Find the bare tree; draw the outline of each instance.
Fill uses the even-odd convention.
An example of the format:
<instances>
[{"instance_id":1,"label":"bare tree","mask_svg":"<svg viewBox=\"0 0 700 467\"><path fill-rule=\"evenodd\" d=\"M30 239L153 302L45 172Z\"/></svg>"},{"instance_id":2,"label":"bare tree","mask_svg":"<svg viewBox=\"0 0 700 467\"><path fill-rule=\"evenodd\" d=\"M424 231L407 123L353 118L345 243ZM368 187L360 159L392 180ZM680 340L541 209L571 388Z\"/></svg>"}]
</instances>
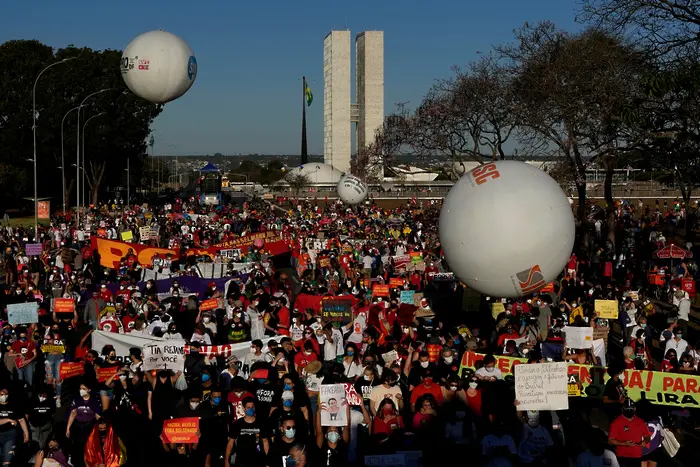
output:
<instances>
[{"instance_id":1,"label":"bare tree","mask_svg":"<svg viewBox=\"0 0 700 467\"><path fill-rule=\"evenodd\" d=\"M311 185L312 182L309 176L306 174L293 171L288 174L285 178L290 187L295 193L295 198L298 199L300 194L302 190Z\"/></svg>"}]
</instances>

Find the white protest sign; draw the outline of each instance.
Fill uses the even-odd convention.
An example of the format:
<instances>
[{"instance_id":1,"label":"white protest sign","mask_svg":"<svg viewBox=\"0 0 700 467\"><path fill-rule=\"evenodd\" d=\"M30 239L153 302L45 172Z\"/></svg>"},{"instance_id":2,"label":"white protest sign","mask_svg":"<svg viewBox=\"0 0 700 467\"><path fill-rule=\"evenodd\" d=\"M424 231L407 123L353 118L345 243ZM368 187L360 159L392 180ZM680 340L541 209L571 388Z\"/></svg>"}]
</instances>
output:
<instances>
[{"instance_id":1,"label":"white protest sign","mask_svg":"<svg viewBox=\"0 0 700 467\"><path fill-rule=\"evenodd\" d=\"M167 341L148 343L143 348L143 367L145 371L164 369L175 371L183 371L185 360L185 341L167 340Z\"/></svg>"},{"instance_id":2,"label":"white protest sign","mask_svg":"<svg viewBox=\"0 0 700 467\"><path fill-rule=\"evenodd\" d=\"M565 334L565 344L568 349L591 349L593 342L593 328L589 327L581 327L567 326L562 329Z\"/></svg>"},{"instance_id":3,"label":"white protest sign","mask_svg":"<svg viewBox=\"0 0 700 467\"><path fill-rule=\"evenodd\" d=\"M345 388L344 384L331 384L327 385L321 384L319 395L321 414L321 422L322 426L347 426L347 402Z\"/></svg>"},{"instance_id":4,"label":"white protest sign","mask_svg":"<svg viewBox=\"0 0 700 467\"><path fill-rule=\"evenodd\" d=\"M29 324L38 322L38 302L26 302L28 303L9 304L7 305L8 317L8 322L12 325Z\"/></svg>"},{"instance_id":5,"label":"white protest sign","mask_svg":"<svg viewBox=\"0 0 700 467\"><path fill-rule=\"evenodd\" d=\"M105 345L109 345L113 346L117 355L118 361L130 362L129 355L129 350L135 347L141 349L148 344L161 342L164 340L151 336L146 336L128 333L124 334L115 333L96 330L91 334L92 342L92 349L100 353Z\"/></svg>"},{"instance_id":6,"label":"white protest sign","mask_svg":"<svg viewBox=\"0 0 700 467\"><path fill-rule=\"evenodd\" d=\"M515 365L514 369L516 398L518 402L518 410L524 411L529 410L565 410L569 409L568 394L568 363L563 362Z\"/></svg>"}]
</instances>

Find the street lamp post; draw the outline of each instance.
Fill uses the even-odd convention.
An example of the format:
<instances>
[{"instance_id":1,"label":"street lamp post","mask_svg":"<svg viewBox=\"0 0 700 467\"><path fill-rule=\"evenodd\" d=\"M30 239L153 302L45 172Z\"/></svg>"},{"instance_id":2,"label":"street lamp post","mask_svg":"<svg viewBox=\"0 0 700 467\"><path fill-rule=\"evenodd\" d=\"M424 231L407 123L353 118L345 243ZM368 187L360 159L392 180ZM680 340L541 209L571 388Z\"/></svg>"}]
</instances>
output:
<instances>
[{"instance_id":1,"label":"street lamp post","mask_svg":"<svg viewBox=\"0 0 700 467\"><path fill-rule=\"evenodd\" d=\"M35 80L32 93L32 102L33 106L32 110L33 118L33 124L32 128L33 132L33 165L34 187L34 198L35 226L34 233L35 241L38 241L38 198L37 175L37 155L36 132L36 88L39 80L43 73L52 67L77 58L78 57L69 57L53 63L42 69Z\"/></svg>"},{"instance_id":2,"label":"street lamp post","mask_svg":"<svg viewBox=\"0 0 700 467\"><path fill-rule=\"evenodd\" d=\"M91 97L110 90L113 88L104 88L85 97L78 108L78 118L76 128L77 132L76 139L76 206L76 228L79 228L80 208L80 138L80 118L81 110L87 100Z\"/></svg>"},{"instance_id":3,"label":"street lamp post","mask_svg":"<svg viewBox=\"0 0 700 467\"><path fill-rule=\"evenodd\" d=\"M126 170L127 174L127 198L126 205L129 206L130 204L130 160L128 156L127 158L127 166Z\"/></svg>"},{"instance_id":4,"label":"street lamp post","mask_svg":"<svg viewBox=\"0 0 700 467\"><path fill-rule=\"evenodd\" d=\"M105 111L100 113L92 116L86 120L83 126L82 131L82 161L83 177L82 190L83 208L85 205L85 180L86 176L85 174L86 170L85 163L85 129L88 123L95 118L99 117L105 114Z\"/></svg>"},{"instance_id":5,"label":"street lamp post","mask_svg":"<svg viewBox=\"0 0 700 467\"><path fill-rule=\"evenodd\" d=\"M65 172L64 149L64 126L65 120L69 114L73 111L78 109L79 107L77 106L67 111L62 120L61 127L61 162L62 176L63 198L62 196L63 204L63 210L64 216L66 211L66 183Z\"/></svg>"}]
</instances>

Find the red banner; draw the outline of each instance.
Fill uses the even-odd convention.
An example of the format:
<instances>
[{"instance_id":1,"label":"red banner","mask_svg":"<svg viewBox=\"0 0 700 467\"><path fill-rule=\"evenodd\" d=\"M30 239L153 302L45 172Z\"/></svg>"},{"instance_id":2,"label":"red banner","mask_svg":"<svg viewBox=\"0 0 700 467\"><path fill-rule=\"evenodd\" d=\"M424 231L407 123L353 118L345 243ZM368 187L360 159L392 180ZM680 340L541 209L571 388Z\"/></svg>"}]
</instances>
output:
<instances>
[{"instance_id":1,"label":"red banner","mask_svg":"<svg viewBox=\"0 0 700 467\"><path fill-rule=\"evenodd\" d=\"M99 368L96 369L97 378L98 382L106 382L110 378L118 373L122 369L116 365L115 367Z\"/></svg>"},{"instance_id":2,"label":"red banner","mask_svg":"<svg viewBox=\"0 0 700 467\"><path fill-rule=\"evenodd\" d=\"M84 364L80 362L62 362L59 369L60 379L63 380L73 377L83 375L85 375Z\"/></svg>"},{"instance_id":3,"label":"red banner","mask_svg":"<svg viewBox=\"0 0 700 467\"><path fill-rule=\"evenodd\" d=\"M100 255L100 264L104 267L115 269L119 267L121 259L127 255L130 248L137 257L139 263L147 267L151 265L153 256L157 253L163 257L168 253L172 255L172 259L175 260L179 258L179 253L175 250L148 246L116 240L110 240L94 236L91 237L92 248L97 250Z\"/></svg>"},{"instance_id":4,"label":"red banner","mask_svg":"<svg viewBox=\"0 0 700 467\"><path fill-rule=\"evenodd\" d=\"M390 296L389 285L385 284L377 284L373 286L372 291L372 296L375 297L388 297Z\"/></svg>"},{"instance_id":5,"label":"red banner","mask_svg":"<svg viewBox=\"0 0 700 467\"><path fill-rule=\"evenodd\" d=\"M200 311L207 311L214 310L218 308L218 299L214 298L210 299L208 299L201 302L200 307Z\"/></svg>"},{"instance_id":6,"label":"red banner","mask_svg":"<svg viewBox=\"0 0 700 467\"><path fill-rule=\"evenodd\" d=\"M389 286L392 288L402 288L404 284L404 279L402 278L396 278L392 277L389 282Z\"/></svg>"},{"instance_id":7,"label":"red banner","mask_svg":"<svg viewBox=\"0 0 700 467\"><path fill-rule=\"evenodd\" d=\"M188 256L209 256L213 258L217 252L225 250L236 249L240 247L222 247L218 245L206 248L193 248L187 249L185 254ZM277 241L269 242L265 243L261 250L268 252L271 256L275 256L286 253L290 251L289 245L285 241L279 240ZM243 254L247 253L247 247L241 250Z\"/></svg>"},{"instance_id":8,"label":"red banner","mask_svg":"<svg viewBox=\"0 0 700 467\"><path fill-rule=\"evenodd\" d=\"M169 443L188 444L194 444L199 442L199 418L195 417L188 417L184 418L177 418L165 421L163 425L163 437L165 441Z\"/></svg>"},{"instance_id":9,"label":"red banner","mask_svg":"<svg viewBox=\"0 0 700 467\"><path fill-rule=\"evenodd\" d=\"M75 304L74 299L70 298L55 298L54 301L54 313L73 313L75 309Z\"/></svg>"}]
</instances>

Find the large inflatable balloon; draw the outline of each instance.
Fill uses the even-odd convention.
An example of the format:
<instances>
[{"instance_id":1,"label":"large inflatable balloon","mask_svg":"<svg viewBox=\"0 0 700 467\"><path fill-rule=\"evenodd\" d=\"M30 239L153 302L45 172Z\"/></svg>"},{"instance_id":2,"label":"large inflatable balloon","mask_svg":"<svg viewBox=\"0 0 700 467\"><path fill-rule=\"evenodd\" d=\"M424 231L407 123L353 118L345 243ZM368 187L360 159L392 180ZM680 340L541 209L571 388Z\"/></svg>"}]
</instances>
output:
<instances>
[{"instance_id":1,"label":"large inflatable balloon","mask_svg":"<svg viewBox=\"0 0 700 467\"><path fill-rule=\"evenodd\" d=\"M154 103L163 104L178 98L187 92L193 84L197 75L197 64L195 56L185 41L173 34L162 30L158 30L142 34L131 41L122 54L121 71L124 81L132 92L142 98Z\"/></svg>"},{"instance_id":2,"label":"large inflatable balloon","mask_svg":"<svg viewBox=\"0 0 700 467\"><path fill-rule=\"evenodd\" d=\"M456 182L443 203L439 221L439 235L448 265L457 276L470 287L488 296L508 298L532 294L553 280L563 269L571 254L575 235L575 223L569 201L557 183L543 171L531 165L515 161L498 161L479 166L468 172Z\"/></svg>"},{"instance_id":3,"label":"large inflatable balloon","mask_svg":"<svg viewBox=\"0 0 700 467\"><path fill-rule=\"evenodd\" d=\"M345 203L351 205L355 205L363 202L367 196L368 190L366 183L356 176L349 174L344 174L340 179L337 186L337 191L339 199Z\"/></svg>"}]
</instances>

